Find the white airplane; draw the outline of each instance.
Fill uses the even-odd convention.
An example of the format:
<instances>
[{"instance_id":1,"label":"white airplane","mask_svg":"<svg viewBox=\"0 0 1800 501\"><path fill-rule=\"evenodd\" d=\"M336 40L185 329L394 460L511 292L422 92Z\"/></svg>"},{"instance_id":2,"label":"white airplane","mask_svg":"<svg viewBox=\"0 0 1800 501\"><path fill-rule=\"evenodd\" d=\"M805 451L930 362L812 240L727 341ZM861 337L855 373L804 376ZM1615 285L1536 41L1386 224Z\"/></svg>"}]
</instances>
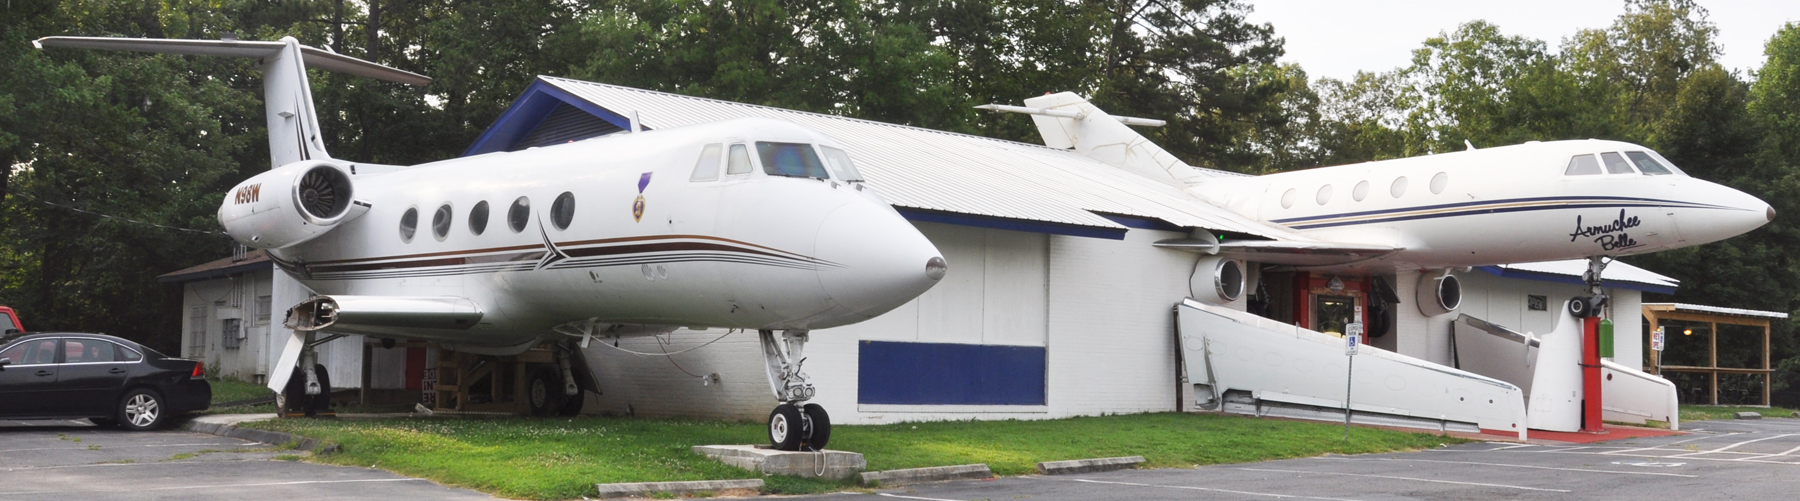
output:
<instances>
[{"instance_id":1,"label":"white airplane","mask_svg":"<svg viewBox=\"0 0 1800 501\"><path fill-rule=\"evenodd\" d=\"M1219 256L1212 278L1196 273L1195 296L1230 301L1241 291L1242 271L1233 259L1305 269L1378 271L1447 269L1486 265L1588 258L1590 296L1570 307L1578 317L1593 314L1605 301L1598 291L1598 274L1608 258L1700 245L1745 233L1772 221L1776 213L1767 203L1740 191L1688 176L1650 148L1618 141L1580 140L1540 142L1288 172L1253 177L1190 167L1130 129L1127 125L1161 125L1159 121L1109 115L1077 95L1064 92L1024 100L1026 106L986 105L980 109L1030 114L1048 146L1074 150L1107 164L1183 189L1187 193L1253 221L1291 231L1292 238L1275 240L1228 240L1205 232L1156 244ZM1211 278L1219 288L1209 295L1202 278ZM1228 282L1233 272L1240 278L1235 291Z\"/></svg>"},{"instance_id":2,"label":"white airplane","mask_svg":"<svg viewBox=\"0 0 1800 501\"><path fill-rule=\"evenodd\" d=\"M931 288L948 270L939 250L862 182L846 150L826 135L780 120L741 119L659 131L639 130L561 145L407 166L379 165L335 159L322 147L305 68L312 67L417 85L429 82L426 77L301 45L290 37L277 42L50 37L36 41L38 47L63 47L260 58L273 169L242 182L226 195L217 215L229 235L246 246L264 249L284 271L318 294L288 310L287 325L299 331L280 356L282 367L298 364L293 376L275 370L269 386L293 400L319 401L322 367L314 363L314 346L345 334L432 340L457 351L502 355L521 353L548 340L560 340L555 367L537 370L529 390L533 411L542 414L580 410L579 358L571 339L656 335L681 327L759 330L772 388L781 404L771 413L770 441L784 449L824 449L829 438L829 416L819 405L806 403L815 393L800 367L808 331L858 323L902 305Z\"/></svg>"}]
</instances>

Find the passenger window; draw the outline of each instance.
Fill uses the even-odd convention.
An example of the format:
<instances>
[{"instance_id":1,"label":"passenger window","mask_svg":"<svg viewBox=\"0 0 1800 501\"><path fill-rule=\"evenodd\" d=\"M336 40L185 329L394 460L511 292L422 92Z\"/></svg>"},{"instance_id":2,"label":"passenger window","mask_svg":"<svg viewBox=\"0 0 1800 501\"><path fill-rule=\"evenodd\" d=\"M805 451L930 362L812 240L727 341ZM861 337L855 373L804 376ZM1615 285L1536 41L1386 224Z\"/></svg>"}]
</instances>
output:
<instances>
[{"instance_id":1,"label":"passenger window","mask_svg":"<svg viewBox=\"0 0 1800 501\"><path fill-rule=\"evenodd\" d=\"M63 357L64 363L91 363L116 361L112 343L103 341L87 339L66 339L63 344Z\"/></svg>"},{"instance_id":2,"label":"passenger window","mask_svg":"<svg viewBox=\"0 0 1800 501\"><path fill-rule=\"evenodd\" d=\"M415 206L414 208L408 208L401 218L399 230L403 242L410 243L416 233L418 218L418 211Z\"/></svg>"},{"instance_id":3,"label":"passenger window","mask_svg":"<svg viewBox=\"0 0 1800 501\"><path fill-rule=\"evenodd\" d=\"M750 158L747 147L741 144L735 144L730 147L726 175L737 175L750 173L752 170Z\"/></svg>"},{"instance_id":4,"label":"passenger window","mask_svg":"<svg viewBox=\"0 0 1800 501\"><path fill-rule=\"evenodd\" d=\"M512 205L508 213L508 224L510 229L515 233L522 232L528 223L530 214L530 203L528 197L519 197Z\"/></svg>"},{"instance_id":5,"label":"passenger window","mask_svg":"<svg viewBox=\"0 0 1800 501\"><path fill-rule=\"evenodd\" d=\"M1666 168L1654 158L1642 151L1631 151L1624 154L1635 162L1644 175L1668 175L1673 173L1670 169Z\"/></svg>"},{"instance_id":6,"label":"passenger window","mask_svg":"<svg viewBox=\"0 0 1800 501\"><path fill-rule=\"evenodd\" d=\"M480 235L484 232L489 220L489 203L484 200L477 203L471 210L469 217L469 229L475 235Z\"/></svg>"},{"instance_id":7,"label":"passenger window","mask_svg":"<svg viewBox=\"0 0 1800 501\"><path fill-rule=\"evenodd\" d=\"M453 210L449 204L445 204L435 211L432 224L434 237L440 241L444 240L452 224Z\"/></svg>"},{"instance_id":8,"label":"passenger window","mask_svg":"<svg viewBox=\"0 0 1800 501\"><path fill-rule=\"evenodd\" d=\"M790 177L804 177L820 179L826 179L830 176L810 144L800 143L786 143L756 142L758 153L766 174Z\"/></svg>"},{"instance_id":9,"label":"passenger window","mask_svg":"<svg viewBox=\"0 0 1800 501\"><path fill-rule=\"evenodd\" d=\"M691 182L713 181L719 179L719 168L721 153L721 145L713 144L705 147L701 153L700 158L690 178Z\"/></svg>"},{"instance_id":10,"label":"passenger window","mask_svg":"<svg viewBox=\"0 0 1800 501\"><path fill-rule=\"evenodd\" d=\"M1593 154L1584 154L1582 155L1577 155L1572 158L1565 171L1565 175L1596 175L1601 173L1600 167Z\"/></svg>"},{"instance_id":11,"label":"passenger window","mask_svg":"<svg viewBox=\"0 0 1800 501\"><path fill-rule=\"evenodd\" d=\"M552 223L559 230L564 230L568 228L572 221L575 209L575 201L571 192L564 192L554 200L551 210Z\"/></svg>"},{"instance_id":12,"label":"passenger window","mask_svg":"<svg viewBox=\"0 0 1800 501\"><path fill-rule=\"evenodd\" d=\"M56 352L56 339L39 339L20 343L0 353L0 358L10 358L13 365L44 364L53 364Z\"/></svg>"},{"instance_id":13,"label":"passenger window","mask_svg":"<svg viewBox=\"0 0 1800 501\"><path fill-rule=\"evenodd\" d=\"M118 354L118 361L133 362L140 360L142 356L136 352L128 348L121 346L115 345L115 349Z\"/></svg>"},{"instance_id":14,"label":"passenger window","mask_svg":"<svg viewBox=\"0 0 1800 501\"><path fill-rule=\"evenodd\" d=\"M831 147L823 147L828 165L832 168L832 173L836 179L847 182L865 181L851 161L850 156L843 150Z\"/></svg>"},{"instance_id":15,"label":"passenger window","mask_svg":"<svg viewBox=\"0 0 1800 501\"><path fill-rule=\"evenodd\" d=\"M1601 153L1601 158L1606 167L1607 173L1612 174L1636 174L1631 166L1620 154L1612 152Z\"/></svg>"}]
</instances>

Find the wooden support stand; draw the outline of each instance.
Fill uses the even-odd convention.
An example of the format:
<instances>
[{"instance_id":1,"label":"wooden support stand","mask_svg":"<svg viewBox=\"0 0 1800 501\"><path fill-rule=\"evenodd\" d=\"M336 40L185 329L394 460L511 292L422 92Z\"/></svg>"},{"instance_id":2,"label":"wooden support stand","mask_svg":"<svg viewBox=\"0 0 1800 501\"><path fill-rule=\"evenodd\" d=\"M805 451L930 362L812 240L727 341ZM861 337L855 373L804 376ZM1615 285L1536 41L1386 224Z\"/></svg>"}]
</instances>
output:
<instances>
[{"instance_id":1,"label":"wooden support stand","mask_svg":"<svg viewBox=\"0 0 1800 501\"><path fill-rule=\"evenodd\" d=\"M458 352L440 349L437 366L436 399L435 410L518 413L522 414L530 412L525 388L532 369L542 365L555 363L551 345L545 344L514 356L492 356Z\"/></svg>"}]
</instances>

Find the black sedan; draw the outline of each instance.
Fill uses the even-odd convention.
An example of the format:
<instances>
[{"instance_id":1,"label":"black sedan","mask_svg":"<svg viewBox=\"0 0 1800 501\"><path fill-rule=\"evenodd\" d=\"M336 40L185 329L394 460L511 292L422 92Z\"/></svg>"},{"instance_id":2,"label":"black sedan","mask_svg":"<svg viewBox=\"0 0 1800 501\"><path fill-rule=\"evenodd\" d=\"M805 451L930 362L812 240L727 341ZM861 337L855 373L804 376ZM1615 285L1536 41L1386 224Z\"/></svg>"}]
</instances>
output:
<instances>
[{"instance_id":1,"label":"black sedan","mask_svg":"<svg viewBox=\"0 0 1800 501\"><path fill-rule=\"evenodd\" d=\"M132 430L155 429L167 423L173 415L209 408L211 399L211 386L204 378L203 365L196 361L172 358L128 340L108 335L75 333L36 333L0 338L0 419L88 419L101 426L116 424Z\"/></svg>"}]
</instances>

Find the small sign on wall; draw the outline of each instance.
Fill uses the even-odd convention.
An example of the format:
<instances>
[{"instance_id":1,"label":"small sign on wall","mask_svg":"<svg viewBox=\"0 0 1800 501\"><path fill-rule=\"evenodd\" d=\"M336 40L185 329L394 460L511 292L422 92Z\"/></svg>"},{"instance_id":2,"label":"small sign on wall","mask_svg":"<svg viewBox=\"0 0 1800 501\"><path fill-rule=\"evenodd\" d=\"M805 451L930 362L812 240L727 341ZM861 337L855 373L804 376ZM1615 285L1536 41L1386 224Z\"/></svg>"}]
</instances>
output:
<instances>
[{"instance_id":1,"label":"small sign on wall","mask_svg":"<svg viewBox=\"0 0 1800 501\"><path fill-rule=\"evenodd\" d=\"M1534 311L1547 311L1548 302L1547 300L1547 296L1541 295L1528 295L1527 304L1529 310Z\"/></svg>"}]
</instances>

